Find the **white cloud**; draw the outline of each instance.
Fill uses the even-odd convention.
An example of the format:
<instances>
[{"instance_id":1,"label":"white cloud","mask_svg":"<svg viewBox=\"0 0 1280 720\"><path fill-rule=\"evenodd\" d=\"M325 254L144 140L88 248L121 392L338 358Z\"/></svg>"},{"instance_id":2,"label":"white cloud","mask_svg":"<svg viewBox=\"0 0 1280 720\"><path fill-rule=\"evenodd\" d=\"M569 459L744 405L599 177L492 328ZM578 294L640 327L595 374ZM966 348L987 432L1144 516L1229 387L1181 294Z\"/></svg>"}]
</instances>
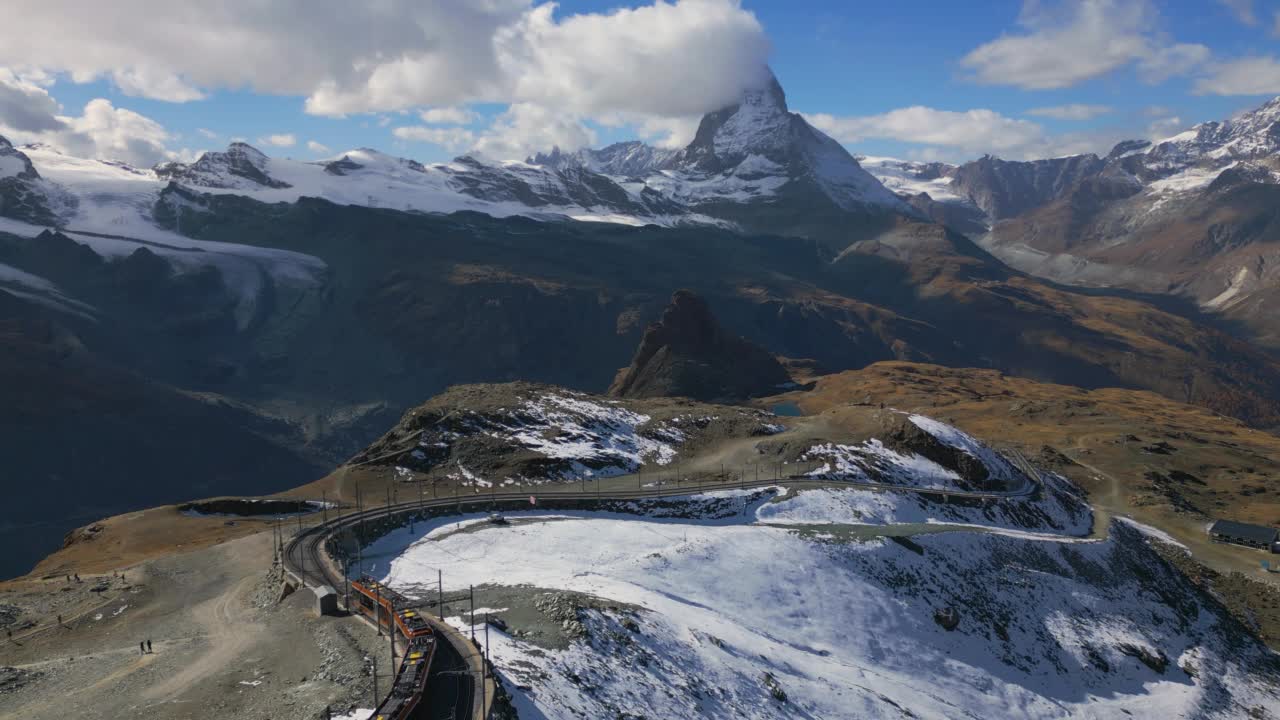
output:
<instances>
[{"instance_id":1,"label":"white cloud","mask_svg":"<svg viewBox=\"0 0 1280 720\"><path fill-rule=\"evenodd\" d=\"M436 125L467 125L478 119L478 114L471 110L461 107L451 106L453 107L432 108L420 111L418 114L423 123Z\"/></svg>"},{"instance_id":2,"label":"white cloud","mask_svg":"<svg viewBox=\"0 0 1280 720\"><path fill-rule=\"evenodd\" d=\"M0 133L16 143L38 142L45 143L71 155L116 160L139 166L147 166L178 156L165 147L172 137L160 123L135 112L114 106L109 100L99 98L88 101L79 117L61 114L58 104L45 89L27 80L31 75L25 74L21 77L9 70L0 67Z\"/></svg>"},{"instance_id":3,"label":"white cloud","mask_svg":"<svg viewBox=\"0 0 1280 720\"><path fill-rule=\"evenodd\" d=\"M475 143L476 137L474 133L466 128L452 127L403 126L392 129L392 134L399 139L414 142L423 142L438 145L452 152L456 152L470 148Z\"/></svg>"},{"instance_id":4,"label":"white cloud","mask_svg":"<svg viewBox=\"0 0 1280 720\"><path fill-rule=\"evenodd\" d=\"M804 115L809 122L843 143L854 144L868 140L891 140L914 145L905 151L910 159L960 162L986 154L1014 160L1027 160L1090 153L1105 154L1119 141L1142 135L1141 129L1116 126L1081 132L1050 135L1039 123L1007 117L989 109L978 109L960 112L915 106L871 116L842 117L825 114Z\"/></svg>"},{"instance_id":5,"label":"white cloud","mask_svg":"<svg viewBox=\"0 0 1280 720\"><path fill-rule=\"evenodd\" d=\"M685 147L692 141L701 119L700 115L670 118L652 117L643 119L639 122L637 130L641 138L659 147L670 149L677 149Z\"/></svg>"},{"instance_id":6,"label":"white cloud","mask_svg":"<svg viewBox=\"0 0 1280 720\"><path fill-rule=\"evenodd\" d=\"M108 99L99 98L87 102L81 117L60 117L66 128L42 134L35 139L49 144L71 155L117 160L137 166L150 166L163 160L175 158L177 154L166 150L166 144L171 138L170 134L156 121L129 110L115 107Z\"/></svg>"},{"instance_id":7,"label":"white cloud","mask_svg":"<svg viewBox=\"0 0 1280 720\"><path fill-rule=\"evenodd\" d=\"M204 99L205 94L175 74L152 67L145 66L126 70L115 70L110 73L111 79L121 91L130 96L144 97L172 102L185 102Z\"/></svg>"},{"instance_id":8,"label":"white cloud","mask_svg":"<svg viewBox=\"0 0 1280 720\"><path fill-rule=\"evenodd\" d=\"M869 139L888 139L933 146L944 146L974 153L999 153L1015 152L1044 140L1044 128L1033 122L1010 118L988 109L977 109L961 112L941 110L922 106L913 106L871 116L841 117L824 114L805 115L812 124L843 143L855 143Z\"/></svg>"},{"instance_id":9,"label":"white cloud","mask_svg":"<svg viewBox=\"0 0 1280 720\"><path fill-rule=\"evenodd\" d=\"M472 149L478 154L503 159L516 159L526 157L536 152L558 147L563 150L570 151L595 144L597 139L595 132L585 125L579 117L549 109L541 105L516 103L499 115L485 132L478 136Z\"/></svg>"},{"instance_id":10,"label":"white cloud","mask_svg":"<svg viewBox=\"0 0 1280 720\"><path fill-rule=\"evenodd\" d=\"M259 144L282 148L293 147L297 142L296 136L288 133L282 134L274 134L258 138Z\"/></svg>"},{"instance_id":11,"label":"white cloud","mask_svg":"<svg viewBox=\"0 0 1280 720\"><path fill-rule=\"evenodd\" d=\"M1146 135L1147 139L1156 140L1161 140L1176 134L1184 129L1184 125L1180 117L1174 116L1169 116L1156 119L1151 122L1146 129Z\"/></svg>"},{"instance_id":12,"label":"white cloud","mask_svg":"<svg viewBox=\"0 0 1280 720\"><path fill-rule=\"evenodd\" d=\"M211 130L204 128L197 128L196 131L202 136L208 139L218 139L218 134Z\"/></svg>"},{"instance_id":13,"label":"white cloud","mask_svg":"<svg viewBox=\"0 0 1280 720\"><path fill-rule=\"evenodd\" d=\"M650 5L596 13L558 13L555 4L530 0L447 1L393 0L355 4L339 0L225 0L219 3L160 3L144 0L87 3L82 0L9 0L4 16L20 21L0 23L0 66L27 67L35 57L39 70L66 73L78 82L107 76L128 94L173 101L193 100L223 88L305 97L308 112L329 115L463 105L474 102L537 103L579 115L628 112L670 117L699 114L733 102L745 88L760 83L769 48L762 25L736 0L653 0Z\"/></svg>"},{"instance_id":14,"label":"white cloud","mask_svg":"<svg viewBox=\"0 0 1280 720\"><path fill-rule=\"evenodd\" d=\"M1139 61L1137 68L1140 76L1147 83L1158 84L1170 78L1189 74L1210 60L1211 52L1206 46L1198 44L1176 44L1156 49Z\"/></svg>"},{"instance_id":15,"label":"white cloud","mask_svg":"<svg viewBox=\"0 0 1280 720\"><path fill-rule=\"evenodd\" d=\"M1255 13L1253 0L1218 0L1219 3L1224 6L1232 12L1240 22L1250 26L1257 25L1258 21Z\"/></svg>"},{"instance_id":16,"label":"white cloud","mask_svg":"<svg viewBox=\"0 0 1280 720\"><path fill-rule=\"evenodd\" d=\"M1217 63L1209 67L1207 73L1196 81L1192 90L1198 94L1233 95L1271 95L1280 94L1280 61L1273 55L1244 58L1229 62Z\"/></svg>"},{"instance_id":17,"label":"white cloud","mask_svg":"<svg viewBox=\"0 0 1280 720\"><path fill-rule=\"evenodd\" d=\"M315 140L311 140L307 142L307 147L310 152L314 154L321 155L327 154L331 152L329 147Z\"/></svg>"},{"instance_id":18,"label":"white cloud","mask_svg":"<svg viewBox=\"0 0 1280 720\"><path fill-rule=\"evenodd\" d=\"M44 88L17 76L11 71L0 67L0 127L19 132L37 132L57 130L63 128L63 122L56 117L58 106L56 102Z\"/></svg>"},{"instance_id":19,"label":"white cloud","mask_svg":"<svg viewBox=\"0 0 1280 720\"><path fill-rule=\"evenodd\" d=\"M1051 7L1034 0L1026 0L1019 20L1024 32L1004 35L977 48L963 58L960 63L973 72L973 79L984 84L1009 85L1025 89L1049 89L1069 87L1138 62L1144 81L1156 83L1172 75L1187 72L1192 64L1206 60L1209 52L1203 45L1171 44L1154 31L1158 21L1157 12L1147 0L1091 0Z\"/></svg>"},{"instance_id":20,"label":"white cloud","mask_svg":"<svg viewBox=\"0 0 1280 720\"><path fill-rule=\"evenodd\" d=\"M1112 108L1105 105L1073 104L1033 108L1026 111L1028 115L1068 120L1086 120L1112 113Z\"/></svg>"}]
</instances>

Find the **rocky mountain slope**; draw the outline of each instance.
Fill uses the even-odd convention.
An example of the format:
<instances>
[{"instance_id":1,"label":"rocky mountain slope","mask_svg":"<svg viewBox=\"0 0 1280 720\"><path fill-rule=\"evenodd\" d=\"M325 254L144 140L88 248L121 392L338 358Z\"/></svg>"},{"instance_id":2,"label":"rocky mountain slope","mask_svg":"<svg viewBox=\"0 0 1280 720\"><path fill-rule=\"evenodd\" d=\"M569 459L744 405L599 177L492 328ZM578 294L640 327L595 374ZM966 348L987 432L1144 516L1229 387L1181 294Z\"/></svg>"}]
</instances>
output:
<instances>
[{"instance_id":1,"label":"rocky mountain slope","mask_svg":"<svg viewBox=\"0 0 1280 720\"><path fill-rule=\"evenodd\" d=\"M727 439L769 435L782 430L767 413L747 408L708 404L677 398L619 399L530 383L458 385L407 412L390 431L351 458L349 467L390 467L409 477L430 477L433 482L487 489L497 482L506 485L531 485L659 471L713 443Z\"/></svg>"},{"instance_id":2,"label":"rocky mountain slope","mask_svg":"<svg viewBox=\"0 0 1280 720\"><path fill-rule=\"evenodd\" d=\"M621 397L686 397L708 401L735 401L755 396L775 394L791 377L775 357L762 347L726 332L714 317L705 300L686 289L675 292L660 320L647 327L631 364L620 371L610 388L610 394Z\"/></svg>"},{"instance_id":3,"label":"rocky mountain slope","mask_svg":"<svg viewBox=\"0 0 1280 720\"><path fill-rule=\"evenodd\" d=\"M0 402L6 410L0 414L6 501L0 508L0 541L7 550L0 558L0 577L22 574L61 543L63 535L80 524L141 507L199 496L284 489L318 476L326 466L317 453L305 450L300 431L287 422L262 415L238 403L185 391L147 378L91 347L92 328L85 335L68 326L65 315L0 289Z\"/></svg>"},{"instance_id":4,"label":"rocky mountain slope","mask_svg":"<svg viewBox=\"0 0 1280 720\"><path fill-rule=\"evenodd\" d=\"M946 171L945 190L915 204L931 216L964 232L1011 266L1057 281L1080 285L1112 287L1182 298L1233 331L1272 348L1280 347L1280 323L1268 309L1276 299L1278 255L1275 205L1280 186L1280 98L1226 121L1204 123L1160 142L1130 141L1119 144L1105 157L1085 155L1026 162L1006 161L988 157ZM884 166L872 168L891 186L908 166L916 175L926 171L919 165ZM903 193L921 192L923 182L896 184ZM972 209L980 210L983 222L972 222Z\"/></svg>"}]
</instances>

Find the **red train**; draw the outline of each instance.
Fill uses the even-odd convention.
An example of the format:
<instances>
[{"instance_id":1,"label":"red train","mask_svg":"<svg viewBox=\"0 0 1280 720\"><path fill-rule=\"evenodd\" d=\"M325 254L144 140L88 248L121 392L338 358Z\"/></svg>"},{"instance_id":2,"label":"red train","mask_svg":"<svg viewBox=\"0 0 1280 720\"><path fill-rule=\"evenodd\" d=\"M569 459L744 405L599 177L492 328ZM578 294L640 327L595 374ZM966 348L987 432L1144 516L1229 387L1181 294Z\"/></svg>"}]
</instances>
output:
<instances>
[{"instance_id":1,"label":"red train","mask_svg":"<svg viewBox=\"0 0 1280 720\"><path fill-rule=\"evenodd\" d=\"M389 628L393 621L402 635L407 639L428 635L432 632L430 624L414 609L408 608L410 601L394 590L367 576L363 576L359 579L351 582L351 589L355 593L356 607L384 628Z\"/></svg>"},{"instance_id":2,"label":"red train","mask_svg":"<svg viewBox=\"0 0 1280 720\"><path fill-rule=\"evenodd\" d=\"M393 626L405 637L407 644L406 654L390 692L375 712L373 720L408 720L425 696L425 688L436 646L436 639L430 624L416 609L407 607L409 601L394 590L367 576L351 582L356 608L390 631Z\"/></svg>"}]
</instances>

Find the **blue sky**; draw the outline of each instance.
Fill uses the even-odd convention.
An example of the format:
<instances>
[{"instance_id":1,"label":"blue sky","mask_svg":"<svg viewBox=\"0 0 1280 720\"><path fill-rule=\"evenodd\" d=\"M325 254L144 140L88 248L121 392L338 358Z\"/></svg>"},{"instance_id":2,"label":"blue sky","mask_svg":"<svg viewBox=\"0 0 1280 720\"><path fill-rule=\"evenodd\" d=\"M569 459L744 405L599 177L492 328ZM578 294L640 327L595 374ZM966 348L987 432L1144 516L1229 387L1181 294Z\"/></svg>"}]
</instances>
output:
<instances>
[{"instance_id":1,"label":"blue sky","mask_svg":"<svg viewBox=\"0 0 1280 720\"><path fill-rule=\"evenodd\" d=\"M787 91L790 106L858 153L960 161L986 152L1015 158L1105 150L1117 139L1169 133L1201 121L1224 118L1280 93L1280 0L985 2L852 3L835 0L684 0L649 13L570 30L571 19L651 4L566 1L543 9L537 39L519 46L544 68L540 74L496 81L493 73L459 78L486 61L464 57L444 70L428 63L389 89L383 79L343 78L342 66L361 63L381 46L316 47L259 17L213 33L257 33L256 44L229 59L217 55L221 44L194 33L189 49L176 44L169 56L129 25L84 28L77 47L51 47L8 59L0 49L0 126L19 139L45 139L98 153L133 153L140 159L223 147L232 139L245 139L271 154L310 158L364 145L425 161L443 160L478 146L498 156L516 156L546 144L601 144L642 135L656 142L677 142L693 128L698 89L747 82L734 66L765 58ZM619 52L644 22L667 28L702 24L685 35L642 27L640 33L670 35L665 84L691 88L675 96L643 82L650 65ZM5 116L5 73L16 97L56 102L65 131L15 129ZM502 0L513 7L502 19L415 17L426 26L456 21L466 28L515 27L531 16L528 0ZM418 39L398 36L395 18L353 19L352 33L364 22L408 53ZM242 68L225 67L271 43L279 31L281 46L305 48L275 59L246 57ZM36 25L42 11L68 18L67 0L45 0L28 8ZM151 14L139 21L169 35L189 29ZM639 82L634 98L610 96L607 86ZM419 113L431 107L448 109L445 119L427 123ZM93 121L81 108L100 98L110 102L110 112L100 103ZM331 74L343 88L320 100ZM310 33L336 32L342 46L342 28L316 25ZM503 87L474 93L463 82ZM138 1L121 0L120 14L127 15ZM447 105L414 101L460 97ZM594 73L610 75L602 91Z\"/></svg>"}]
</instances>

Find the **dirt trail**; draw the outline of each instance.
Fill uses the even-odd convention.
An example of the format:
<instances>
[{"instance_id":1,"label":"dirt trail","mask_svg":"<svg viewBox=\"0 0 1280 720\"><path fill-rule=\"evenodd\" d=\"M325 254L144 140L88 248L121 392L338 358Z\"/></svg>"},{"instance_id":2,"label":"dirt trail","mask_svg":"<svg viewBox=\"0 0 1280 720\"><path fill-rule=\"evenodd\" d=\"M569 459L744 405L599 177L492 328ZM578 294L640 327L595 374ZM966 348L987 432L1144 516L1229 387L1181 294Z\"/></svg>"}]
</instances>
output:
<instances>
[{"instance_id":1,"label":"dirt trail","mask_svg":"<svg viewBox=\"0 0 1280 720\"><path fill-rule=\"evenodd\" d=\"M145 690L142 695L147 700L164 702L175 698L203 678L217 676L225 667L239 658L262 638L262 627L248 619L246 594L257 579L251 576L244 578L220 595L201 603L192 609L192 617L203 629L202 637L208 644L207 649L197 655L178 672L160 683Z\"/></svg>"},{"instance_id":2,"label":"dirt trail","mask_svg":"<svg viewBox=\"0 0 1280 720\"><path fill-rule=\"evenodd\" d=\"M1127 515L1127 507L1124 503L1121 483L1112 475L1082 460L1079 456L1085 448L1079 446L1069 449L1075 453L1071 460L1093 473L1097 478L1104 479L1107 483L1106 494L1090 496L1089 502L1094 514L1094 522L1092 532L1092 537L1105 537L1114 515L1118 513L1122 515Z\"/></svg>"}]
</instances>

